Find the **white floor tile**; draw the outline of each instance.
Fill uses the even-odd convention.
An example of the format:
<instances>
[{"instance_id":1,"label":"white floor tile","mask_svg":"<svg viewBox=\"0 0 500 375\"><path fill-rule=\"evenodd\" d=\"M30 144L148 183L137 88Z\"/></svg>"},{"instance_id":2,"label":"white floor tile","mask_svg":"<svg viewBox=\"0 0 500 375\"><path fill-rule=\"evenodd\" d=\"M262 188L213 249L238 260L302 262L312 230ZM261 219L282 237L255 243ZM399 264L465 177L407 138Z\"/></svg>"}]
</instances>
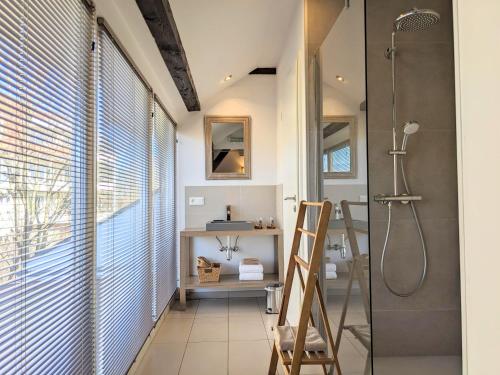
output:
<instances>
[{"instance_id":1,"label":"white floor tile","mask_svg":"<svg viewBox=\"0 0 500 375\"><path fill-rule=\"evenodd\" d=\"M340 346L338 354L340 366L343 373L363 373L365 366L366 357L362 356L356 349L349 340L342 340Z\"/></svg>"},{"instance_id":2,"label":"white floor tile","mask_svg":"<svg viewBox=\"0 0 500 375\"><path fill-rule=\"evenodd\" d=\"M366 358L367 353L368 355L368 350L359 340L355 338L347 337L347 339L363 357L364 358Z\"/></svg>"},{"instance_id":3,"label":"white floor tile","mask_svg":"<svg viewBox=\"0 0 500 375\"><path fill-rule=\"evenodd\" d=\"M274 334L272 328L277 325L278 318L278 314L268 314L264 313L261 315L265 328L266 328L266 332L269 339L274 339Z\"/></svg>"},{"instance_id":4,"label":"white floor tile","mask_svg":"<svg viewBox=\"0 0 500 375\"><path fill-rule=\"evenodd\" d=\"M271 353L267 339L260 341L234 341L229 343L229 375L267 375Z\"/></svg>"},{"instance_id":5,"label":"white floor tile","mask_svg":"<svg viewBox=\"0 0 500 375\"><path fill-rule=\"evenodd\" d=\"M192 327L191 334L189 338L189 342L219 341L228 341L228 322L227 318L213 317L208 317L204 318L200 318L195 320Z\"/></svg>"},{"instance_id":6,"label":"white floor tile","mask_svg":"<svg viewBox=\"0 0 500 375\"><path fill-rule=\"evenodd\" d=\"M200 343L188 343L179 374L182 375L223 375L227 374L228 353L228 342L202 342Z\"/></svg>"},{"instance_id":7,"label":"white floor tile","mask_svg":"<svg viewBox=\"0 0 500 375\"><path fill-rule=\"evenodd\" d=\"M196 315L196 318L211 317L220 317L227 318L228 314L228 299L202 299L199 303Z\"/></svg>"},{"instance_id":8,"label":"white floor tile","mask_svg":"<svg viewBox=\"0 0 500 375\"><path fill-rule=\"evenodd\" d=\"M336 311L341 312L343 308L345 301L345 295L327 295L327 312ZM348 312L359 312L364 313L364 306L361 295L351 295L348 306Z\"/></svg>"},{"instance_id":9,"label":"white floor tile","mask_svg":"<svg viewBox=\"0 0 500 375\"><path fill-rule=\"evenodd\" d=\"M229 301L229 315L235 315L256 316L254 317L260 316L261 311L258 302L256 298L230 298Z\"/></svg>"},{"instance_id":10,"label":"white floor tile","mask_svg":"<svg viewBox=\"0 0 500 375\"><path fill-rule=\"evenodd\" d=\"M229 341L247 341L266 340L268 337L261 317L233 316L229 316Z\"/></svg>"},{"instance_id":11,"label":"white floor tile","mask_svg":"<svg viewBox=\"0 0 500 375\"><path fill-rule=\"evenodd\" d=\"M190 319L180 318L170 318L164 320L160 326L156 335L155 336L153 341L157 343L187 342L189 337L194 320Z\"/></svg>"},{"instance_id":12,"label":"white floor tile","mask_svg":"<svg viewBox=\"0 0 500 375\"><path fill-rule=\"evenodd\" d=\"M136 374L139 375L177 375L181 366L183 356L185 349L185 344L175 343L152 343L149 347L144 357L143 358Z\"/></svg>"},{"instance_id":13,"label":"white floor tile","mask_svg":"<svg viewBox=\"0 0 500 375\"><path fill-rule=\"evenodd\" d=\"M348 312L346 315L345 320L345 324L367 324L367 320L365 314L360 312ZM326 315L328 315L329 319L333 321L335 325L338 325L340 321L341 317L341 312L330 312Z\"/></svg>"}]
</instances>

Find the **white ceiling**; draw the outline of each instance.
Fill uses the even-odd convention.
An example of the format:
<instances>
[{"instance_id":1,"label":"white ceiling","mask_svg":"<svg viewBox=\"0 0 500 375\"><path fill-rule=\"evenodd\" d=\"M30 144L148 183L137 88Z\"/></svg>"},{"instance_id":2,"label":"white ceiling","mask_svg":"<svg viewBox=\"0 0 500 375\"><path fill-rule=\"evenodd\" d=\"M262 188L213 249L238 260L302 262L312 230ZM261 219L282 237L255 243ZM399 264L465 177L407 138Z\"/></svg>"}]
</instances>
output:
<instances>
[{"instance_id":1,"label":"white ceiling","mask_svg":"<svg viewBox=\"0 0 500 375\"><path fill-rule=\"evenodd\" d=\"M323 81L341 92L354 102L360 103L365 100L365 57L364 12L364 0L351 0L351 7L343 10L321 47L323 59ZM336 78L337 74L345 78L345 82L339 82Z\"/></svg>"},{"instance_id":2,"label":"white ceiling","mask_svg":"<svg viewBox=\"0 0 500 375\"><path fill-rule=\"evenodd\" d=\"M273 67L277 66L298 0L170 0L170 4L187 57L195 85L202 107L214 95L243 77L256 67ZM224 77L230 74L234 77L228 82L223 81Z\"/></svg>"}]
</instances>

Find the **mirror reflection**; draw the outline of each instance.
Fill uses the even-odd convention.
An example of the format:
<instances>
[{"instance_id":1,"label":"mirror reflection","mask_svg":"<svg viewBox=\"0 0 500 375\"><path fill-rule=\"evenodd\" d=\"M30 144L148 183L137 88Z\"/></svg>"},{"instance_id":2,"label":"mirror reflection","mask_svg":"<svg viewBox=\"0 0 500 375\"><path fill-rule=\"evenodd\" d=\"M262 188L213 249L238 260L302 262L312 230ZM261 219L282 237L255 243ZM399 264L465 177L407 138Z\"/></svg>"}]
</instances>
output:
<instances>
[{"instance_id":1,"label":"mirror reflection","mask_svg":"<svg viewBox=\"0 0 500 375\"><path fill-rule=\"evenodd\" d=\"M356 116L324 116L322 121L323 153L323 158L322 162L323 166L324 178L351 178L356 177Z\"/></svg>"},{"instance_id":2,"label":"mirror reflection","mask_svg":"<svg viewBox=\"0 0 500 375\"><path fill-rule=\"evenodd\" d=\"M243 124L239 123L213 123L212 128L212 172L217 173L244 173L245 167L244 163Z\"/></svg>"},{"instance_id":3,"label":"mirror reflection","mask_svg":"<svg viewBox=\"0 0 500 375\"><path fill-rule=\"evenodd\" d=\"M367 190L365 64L364 47L364 2L360 0L352 0L349 7L343 9L321 44L318 56L321 73L317 81L321 86L322 97L320 102L322 117L320 130L322 179L322 198L331 201L334 206L329 222L324 251L324 275L322 281L329 317L337 332L335 343L339 353L355 353L358 359L355 364L349 368L349 373L361 375L371 374L371 323L370 304L368 214ZM340 354L340 364L346 363Z\"/></svg>"},{"instance_id":4,"label":"mirror reflection","mask_svg":"<svg viewBox=\"0 0 500 375\"><path fill-rule=\"evenodd\" d=\"M250 124L248 117L206 117L205 122L206 152L206 167L207 179L246 179L250 178L250 132L249 128Z\"/></svg>"}]
</instances>

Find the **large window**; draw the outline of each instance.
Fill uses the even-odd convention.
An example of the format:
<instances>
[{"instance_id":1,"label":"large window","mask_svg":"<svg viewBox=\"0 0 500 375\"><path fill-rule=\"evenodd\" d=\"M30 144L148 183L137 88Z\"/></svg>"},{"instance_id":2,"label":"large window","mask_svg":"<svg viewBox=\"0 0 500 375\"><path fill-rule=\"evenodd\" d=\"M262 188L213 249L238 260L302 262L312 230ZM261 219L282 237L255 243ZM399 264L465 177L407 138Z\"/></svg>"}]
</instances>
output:
<instances>
[{"instance_id":1,"label":"large window","mask_svg":"<svg viewBox=\"0 0 500 375\"><path fill-rule=\"evenodd\" d=\"M91 158L92 98L92 14L81 0L65 0L48 7L45 1L1 0L0 5L0 374L91 374L93 370L92 282L93 268L93 228L92 201L89 168Z\"/></svg>"},{"instance_id":2,"label":"large window","mask_svg":"<svg viewBox=\"0 0 500 375\"><path fill-rule=\"evenodd\" d=\"M153 260L154 264L153 273L154 282L153 296L154 300L153 315L155 320L162 313L176 289L175 211L175 127L167 113L156 99L154 105L154 118L152 150L153 172Z\"/></svg>"},{"instance_id":3,"label":"large window","mask_svg":"<svg viewBox=\"0 0 500 375\"><path fill-rule=\"evenodd\" d=\"M48 3L42 0L0 0L0 374L125 374L129 368L176 289L175 218L175 125L102 21L97 29L93 12L84 0L67 0Z\"/></svg>"},{"instance_id":4,"label":"large window","mask_svg":"<svg viewBox=\"0 0 500 375\"><path fill-rule=\"evenodd\" d=\"M152 313L152 251L150 231L149 182L150 129L152 118L152 97L150 91L124 55L107 29L102 24L98 31L98 67L97 148L97 300L97 372L104 374L124 374L135 358L153 326Z\"/></svg>"}]
</instances>

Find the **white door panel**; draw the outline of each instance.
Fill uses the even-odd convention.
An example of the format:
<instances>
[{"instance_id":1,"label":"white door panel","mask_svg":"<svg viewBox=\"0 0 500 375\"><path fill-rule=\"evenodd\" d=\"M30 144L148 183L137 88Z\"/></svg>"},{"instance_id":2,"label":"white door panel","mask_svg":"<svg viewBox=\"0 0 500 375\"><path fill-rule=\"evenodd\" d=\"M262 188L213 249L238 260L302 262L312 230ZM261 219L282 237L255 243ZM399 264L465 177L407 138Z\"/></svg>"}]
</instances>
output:
<instances>
[{"instance_id":1,"label":"white door panel","mask_svg":"<svg viewBox=\"0 0 500 375\"><path fill-rule=\"evenodd\" d=\"M300 155L299 138L299 72L297 59L284 78L281 95L281 105L280 122L282 148L279 157L281 159L283 183L283 222L285 258L285 270L287 267L290 254L296 222L297 208L300 198L299 193L299 182L300 174L299 159ZM300 311L300 285L296 276L291 297L287 316L291 324L297 324Z\"/></svg>"}]
</instances>

